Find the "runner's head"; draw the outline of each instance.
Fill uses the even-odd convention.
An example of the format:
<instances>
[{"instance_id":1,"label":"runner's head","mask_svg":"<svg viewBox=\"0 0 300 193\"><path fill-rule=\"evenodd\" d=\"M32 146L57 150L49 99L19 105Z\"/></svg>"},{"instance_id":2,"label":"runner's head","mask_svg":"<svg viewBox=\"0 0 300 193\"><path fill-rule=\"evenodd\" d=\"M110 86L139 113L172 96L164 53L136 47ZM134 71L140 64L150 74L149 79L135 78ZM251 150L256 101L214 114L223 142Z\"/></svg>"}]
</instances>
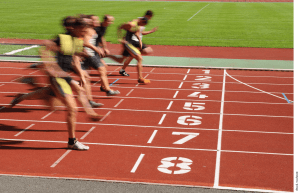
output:
<instances>
[{"instance_id":1,"label":"runner's head","mask_svg":"<svg viewBox=\"0 0 300 193\"><path fill-rule=\"evenodd\" d=\"M113 23L115 19L113 16L109 15L104 15L103 20L104 21L100 24L104 27L106 27L112 24L113 24Z\"/></svg>"},{"instance_id":2,"label":"runner's head","mask_svg":"<svg viewBox=\"0 0 300 193\"><path fill-rule=\"evenodd\" d=\"M73 26L76 21L76 17L72 16L68 16L66 17L62 20L62 24L65 29L68 33L71 33L73 29Z\"/></svg>"},{"instance_id":3,"label":"runner's head","mask_svg":"<svg viewBox=\"0 0 300 193\"><path fill-rule=\"evenodd\" d=\"M149 10L147 10L144 17L146 17L149 21L151 19L153 15L153 11Z\"/></svg>"},{"instance_id":4,"label":"runner's head","mask_svg":"<svg viewBox=\"0 0 300 193\"><path fill-rule=\"evenodd\" d=\"M74 30L73 29L72 33L73 31L72 36L80 38L84 37L84 35L85 35L87 31L87 27L88 25L86 21L82 18L76 18L76 21L73 26Z\"/></svg>"},{"instance_id":5,"label":"runner's head","mask_svg":"<svg viewBox=\"0 0 300 193\"><path fill-rule=\"evenodd\" d=\"M139 18L138 21L138 25L140 26L144 26L148 23L148 19L145 17L141 17L143 18Z\"/></svg>"},{"instance_id":6,"label":"runner's head","mask_svg":"<svg viewBox=\"0 0 300 193\"><path fill-rule=\"evenodd\" d=\"M93 15L87 15L87 18L91 20L91 25L93 28L101 26L100 25L100 21L98 16L91 14Z\"/></svg>"}]
</instances>

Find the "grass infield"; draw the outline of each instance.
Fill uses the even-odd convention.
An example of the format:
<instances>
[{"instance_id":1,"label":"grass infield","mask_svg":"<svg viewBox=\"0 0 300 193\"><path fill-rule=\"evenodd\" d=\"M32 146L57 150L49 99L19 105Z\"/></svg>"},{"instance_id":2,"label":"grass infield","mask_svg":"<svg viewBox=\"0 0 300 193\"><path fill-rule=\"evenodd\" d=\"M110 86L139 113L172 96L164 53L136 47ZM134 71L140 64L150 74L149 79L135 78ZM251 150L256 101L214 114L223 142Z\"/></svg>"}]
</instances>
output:
<instances>
[{"instance_id":1,"label":"grass infield","mask_svg":"<svg viewBox=\"0 0 300 193\"><path fill-rule=\"evenodd\" d=\"M136 1L109 1L87 0L49 0L45 1L39 0L5 0L0 3L0 13L1 21L0 38L48 39L54 38L58 34L64 32L60 24L62 18L68 15L73 15L81 13L86 14L94 14L101 17L105 14L112 14L115 18L115 23L109 27L105 38L112 43L117 43L117 37L116 30L118 25L143 15L147 9L153 10L155 15L147 26L146 30L149 30L158 25L159 27L158 31L143 37L143 42L147 44L156 45L175 45L198 46L239 47L255 47L278 48L293 48L293 3L229 3L207 2L152 2L146 1L142 2Z\"/></svg>"}]
</instances>

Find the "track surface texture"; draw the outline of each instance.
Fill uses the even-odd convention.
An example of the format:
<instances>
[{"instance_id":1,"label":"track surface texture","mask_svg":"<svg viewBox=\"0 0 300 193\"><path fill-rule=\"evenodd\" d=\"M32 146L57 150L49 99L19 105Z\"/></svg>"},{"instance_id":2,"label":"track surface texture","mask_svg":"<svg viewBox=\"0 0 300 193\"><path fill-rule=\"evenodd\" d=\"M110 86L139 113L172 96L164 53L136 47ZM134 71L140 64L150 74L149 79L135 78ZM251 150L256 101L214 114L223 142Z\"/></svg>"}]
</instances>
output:
<instances>
[{"instance_id":1,"label":"track surface texture","mask_svg":"<svg viewBox=\"0 0 300 193\"><path fill-rule=\"evenodd\" d=\"M122 94L112 97L107 97L96 84L99 79L97 72L91 70L92 88L94 99L106 105L95 110L100 114L107 115L101 122L90 122L80 106L77 118L77 138L90 147L90 151L82 152L66 149L67 129L65 120L66 112L62 106L55 112L49 110L41 101L24 101L15 107L1 112L0 149L1 153L0 170L2 174L106 181L129 182L223 189L257 191L293 191L293 102L293 72L255 71L219 70L176 68L157 68L145 67L143 71L145 76L151 80L150 85L137 84L136 67L128 67L129 78L118 75L119 66L108 66L108 77L113 89L119 90ZM41 81L45 77L36 70L24 70L28 63L13 63L1 62L0 87L1 105L7 105L18 92L30 92L31 86L18 83L17 79L23 76L37 76Z\"/></svg>"}]
</instances>

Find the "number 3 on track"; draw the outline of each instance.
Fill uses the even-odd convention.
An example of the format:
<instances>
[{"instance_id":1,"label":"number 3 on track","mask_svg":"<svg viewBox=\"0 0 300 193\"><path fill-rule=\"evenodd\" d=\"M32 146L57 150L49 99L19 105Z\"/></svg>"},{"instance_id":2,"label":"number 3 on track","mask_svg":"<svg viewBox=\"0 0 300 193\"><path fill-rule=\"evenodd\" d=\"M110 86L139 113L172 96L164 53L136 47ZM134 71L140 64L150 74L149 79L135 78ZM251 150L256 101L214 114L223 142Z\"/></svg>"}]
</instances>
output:
<instances>
[{"instance_id":1,"label":"number 3 on track","mask_svg":"<svg viewBox=\"0 0 300 193\"><path fill-rule=\"evenodd\" d=\"M168 174L183 174L187 173L192 169L188 166L192 164L192 160L188 159L189 158L177 157L166 157L168 158L163 158L161 161L162 164L157 168L160 172ZM174 160L179 160L183 162L181 163L173 163L170 161L176 161ZM179 170L175 170L175 164L176 166L176 167L180 168ZM173 170L170 169L171 166Z\"/></svg>"}]
</instances>

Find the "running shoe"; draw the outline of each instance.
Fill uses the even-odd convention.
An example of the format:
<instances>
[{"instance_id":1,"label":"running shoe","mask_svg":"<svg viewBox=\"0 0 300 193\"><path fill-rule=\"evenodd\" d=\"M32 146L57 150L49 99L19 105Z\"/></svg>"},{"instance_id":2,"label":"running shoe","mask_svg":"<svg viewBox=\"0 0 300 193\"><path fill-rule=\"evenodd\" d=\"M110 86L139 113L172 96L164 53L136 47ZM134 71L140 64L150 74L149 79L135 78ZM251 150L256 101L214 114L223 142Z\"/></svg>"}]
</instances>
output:
<instances>
[{"instance_id":1,"label":"running shoe","mask_svg":"<svg viewBox=\"0 0 300 193\"><path fill-rule=\"evenodd\" d=\"M123 76L131 76L124 71L124 69L122 72L120 69L119 74L121 74Z\"/></svg>"},{"instance_id":2,"label":"running shoe","mask_svg":"<svg viewBox=\"0 0 300 193\"><path fill-rule=\"evenodd\" d=\"M96 103L96 102L90 100L89 102L92 108L95 108L105 105L101 103Z\"/></svg>"},{"instance_id":3,"label":"running shoe","mask_svg":"<svg viewBox=\"0 0 300 193\"><path fill-rule=\"evenodd\" d=\"M88 150L89 148L89 146L84 145L78 141L76 141L73 145L69 145L68 143L68 149L79 150Z\"/></svg>"},{"instance_id":4,"label":"running shoe","mask_svg":"<svg viewBox=\"0 0 300 193\"><path fill-rule=\"evenodd\" d=\"M148 79L140 78L142 79L138 79L138 83L142 83L145 84L150 83L150 80Z\"/></svg>"},{"instance_id":5,"label":"running shoe","mask_svg":"<svg viewBox=\"0 0 300 193\"><path fill-rule=\"evenodd\" d=\"M108 92L107 91L103 86L100 86L100 91L104 92Z\"/></svg>"},{"instance_id":6,"label":"running shoe","mask_svg":"<svg viewBox=\"0 0 300 193\"><path fill-rule=\"evenodd\" d=\"M108 96L117 95L121 93L117 90L113 91L114 90L110 90L106 92L106 95Z\"/></svg>"}]
</instances>

